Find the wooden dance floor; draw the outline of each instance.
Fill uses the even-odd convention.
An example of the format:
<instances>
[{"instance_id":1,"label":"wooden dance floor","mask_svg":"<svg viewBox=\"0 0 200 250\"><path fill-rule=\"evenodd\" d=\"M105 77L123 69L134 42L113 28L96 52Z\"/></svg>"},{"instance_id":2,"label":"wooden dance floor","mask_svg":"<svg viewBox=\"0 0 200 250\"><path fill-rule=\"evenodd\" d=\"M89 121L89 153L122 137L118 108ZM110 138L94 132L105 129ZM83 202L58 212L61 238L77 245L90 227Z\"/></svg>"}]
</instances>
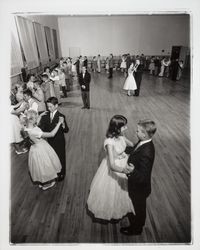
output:
<instances>
[{"instance_id":1,"label":"wooden dance floor","mask_svg":"<svg viewBox=\"0 0 200 250\"><path fill-rule=\"evenodd\" d=\"M80 92L76 83L68 98L64 99L60 109L66 116L70 130L66 137L66 155L67 163L65 180L56 184L52 189L43 191L31 182L28 171L28 154L16 155L12 148L11 153L11 170L10 239L11 243L187 243L191 241L191 219L190 168L190 83L189 79L184 79L178 82L174 82L168 79L151 76L146 73L144 74L139 97L129 97L121 90L125 79L119 72L114 72L113 80L107 79L106 73L96 74L92 73L91 90L91 110L81 110L82 102ZM86 208L86 202L91 181L104 155L103 143L109 120L115 114L122 114L128 118L128 124L127 137L136 143L136 127L138 120L145 118L153 119L156 123L158 128L154 138L154 142L156 150L156 156L152 174L152 193L147 201L147 215L146 224L142 234L138 236L126 236L119 233L120 226L125 226L129 224L126 218L114 223L101 224L93 221Z\"/></svg>"}]
</instances>

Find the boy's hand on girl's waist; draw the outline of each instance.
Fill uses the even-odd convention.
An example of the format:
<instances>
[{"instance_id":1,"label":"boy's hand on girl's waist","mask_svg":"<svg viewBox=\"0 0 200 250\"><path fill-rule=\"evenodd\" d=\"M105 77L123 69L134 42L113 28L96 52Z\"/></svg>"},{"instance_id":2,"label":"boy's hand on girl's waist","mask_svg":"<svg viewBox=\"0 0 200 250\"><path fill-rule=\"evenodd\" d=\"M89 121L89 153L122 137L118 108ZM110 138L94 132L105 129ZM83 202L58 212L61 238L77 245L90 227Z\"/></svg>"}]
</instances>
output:
<instances>
[{"instance_id":1,"label":"boy's hand on girl's waist","mask_svg":"<svg viewBox=\"0 0 200 250\"><path fill-rule=\"evenodd\" d=\"M133 164L129 163L126 167L126 168L128 172L128 174L132 173L134 171L135 167Z\"/></svg>"}]
</instances>

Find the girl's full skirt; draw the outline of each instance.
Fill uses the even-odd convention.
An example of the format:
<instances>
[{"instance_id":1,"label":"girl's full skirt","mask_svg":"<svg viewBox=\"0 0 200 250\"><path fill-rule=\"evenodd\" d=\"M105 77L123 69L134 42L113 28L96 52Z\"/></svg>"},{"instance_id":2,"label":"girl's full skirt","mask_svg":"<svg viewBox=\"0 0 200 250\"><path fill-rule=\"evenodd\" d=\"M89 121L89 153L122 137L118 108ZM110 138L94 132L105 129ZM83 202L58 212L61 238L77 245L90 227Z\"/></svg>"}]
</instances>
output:
<instances>
[{"instance_id":1,"label":"girl's full skirt","mask_svg":"<svg viewBox=\"0 0 200 250\"><path fill-rule=\"evenodd\" d=\"M44 183L50 181L51 181L56 178L57 178L57 173L59 173L61 169L61 164L59 159L56 153L52 147L43 139L40 139L40 141L34 144L30 147L28 163L29 167L29 170L33 181L36 182Z\"/></svg>"},{"instance_id":2,"label":"girl's full skirt","mask_svg":"<svg viewBox=\"0 0 200 250\"><path fill-rule=\"evenodd\" d=\"M127 77L123 87L124 90L136 90L137 88L136 82L134 77L133 74L134 73L129 73L128 77Z\"/></svg>"},{"instance_id":3,"label":"girl's full skirt","mask_svg":"<svg viewBox=\"0 0 200 250\"><path fill-rule=\"evenodd\" d=\"M93 214L96 218L106 220L116 219L120 219L128 213L133 212L134 214L134 209L131 201L128 194L128 189L127 178L125 174L119 173L113 171L109 168L107 158L104 158L101 163L92 181L90 189L89 197L87 202L88 208ZM116 162L117 165L122 167L126 165L127 159L127 155L122 159L117 159Z\"/></svg>"}]
</instances>

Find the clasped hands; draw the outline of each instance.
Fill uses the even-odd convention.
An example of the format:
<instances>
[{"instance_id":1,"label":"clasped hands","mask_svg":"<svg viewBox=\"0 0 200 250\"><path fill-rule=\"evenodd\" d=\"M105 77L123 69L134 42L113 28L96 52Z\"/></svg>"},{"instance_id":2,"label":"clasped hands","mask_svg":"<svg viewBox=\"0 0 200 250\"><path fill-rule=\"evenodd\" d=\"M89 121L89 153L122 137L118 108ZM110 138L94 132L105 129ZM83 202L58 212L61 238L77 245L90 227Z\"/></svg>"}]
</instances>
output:
<instances>
[{"instance_id":1,"label":"clasped hands","mask_svg":"<svg viewBox=\"0 0 200 250\"><path fill-rule=\"evenodd\" d=\"M60 116L59 117L59 121L57 122L61 122L59 123L64 124L64 117Z\"/></svg>"},{"instance_id":2,"label":"clasped hands","mask_svg":"<svg viewBox=\"0 0 200 250\"><path fill-rule=\"evenodd\" d=\"M127 164L125 168L124 167L122 172L126 174L129 174L134 171L135 167L133 164L129 163L130 164Z\"/></svg>"}]
</instances>

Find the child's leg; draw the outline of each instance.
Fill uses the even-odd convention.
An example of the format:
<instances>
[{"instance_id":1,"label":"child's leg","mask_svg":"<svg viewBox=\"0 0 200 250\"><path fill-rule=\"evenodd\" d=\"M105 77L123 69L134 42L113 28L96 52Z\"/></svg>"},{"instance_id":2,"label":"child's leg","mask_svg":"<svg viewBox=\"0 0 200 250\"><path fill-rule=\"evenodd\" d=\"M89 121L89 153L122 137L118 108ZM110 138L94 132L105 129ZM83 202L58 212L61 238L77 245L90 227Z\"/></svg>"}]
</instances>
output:
<instances>
[{"instance_id":1,"label":"child's leg","mask_svg":"<svg viewBox=\"0 0 200 250\"><path fill-rule=\"evenodd\" d=\"M64 95L64 97L67 97L66 87L64 86L62 86L62 91Z\"/></svg>"}]
</instances>

